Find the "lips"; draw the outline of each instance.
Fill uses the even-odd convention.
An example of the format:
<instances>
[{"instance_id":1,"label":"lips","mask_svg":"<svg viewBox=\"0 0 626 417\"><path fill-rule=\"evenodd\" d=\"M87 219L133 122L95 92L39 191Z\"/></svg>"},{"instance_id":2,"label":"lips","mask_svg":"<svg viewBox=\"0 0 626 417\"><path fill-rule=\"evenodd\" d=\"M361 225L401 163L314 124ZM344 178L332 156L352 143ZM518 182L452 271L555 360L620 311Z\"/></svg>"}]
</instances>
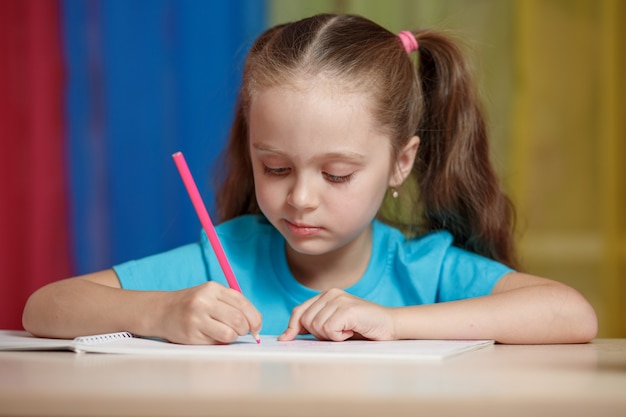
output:
<instances>
[{"instance_id":1,"label":"lips","mask_svg":"<svg viewBox=\"0 0 626 417\"><path fill-rule=\"evenodd\" d=\"M310 225L293 223L289 221L285 220L285 222L289 230L293 235L301 237L305 237L314 235L320 232L322 228Z\"/></svg>"}]
</instances>

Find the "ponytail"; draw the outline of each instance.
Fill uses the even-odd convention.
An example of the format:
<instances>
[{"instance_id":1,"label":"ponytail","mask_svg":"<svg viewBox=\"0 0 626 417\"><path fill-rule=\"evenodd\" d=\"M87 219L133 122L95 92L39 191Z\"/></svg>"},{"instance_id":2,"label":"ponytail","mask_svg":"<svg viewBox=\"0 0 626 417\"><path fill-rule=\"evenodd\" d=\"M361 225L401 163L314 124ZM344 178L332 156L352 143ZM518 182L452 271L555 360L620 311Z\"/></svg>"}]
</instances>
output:
<instances>
[{"instance_id":1,"label":"ponytail","mask_svg":"<svg viewBox=\"0 0 626 417\"><path fill-rule=\"evenodd\" d=\"M485 122L465 58L458 46L446 37L433 31L416 31L415 35L419 45L418 77L423 95L423 110L416 134L421 138L414 169L418 183L425 230L448 230L453 234L455 245L498 261L515 268L517 264L513 239L514 211L512 203L501 188L491 164Z\"/></svg>"}]
</instances>

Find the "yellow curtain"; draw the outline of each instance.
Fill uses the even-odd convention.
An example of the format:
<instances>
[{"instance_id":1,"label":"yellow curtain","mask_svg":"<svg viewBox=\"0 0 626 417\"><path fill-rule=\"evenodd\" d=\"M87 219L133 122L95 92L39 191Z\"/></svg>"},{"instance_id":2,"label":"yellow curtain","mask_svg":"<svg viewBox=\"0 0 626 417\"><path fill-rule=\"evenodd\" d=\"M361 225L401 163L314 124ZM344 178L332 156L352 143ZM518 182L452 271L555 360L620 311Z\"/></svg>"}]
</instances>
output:
<instances>
[{"instance_id":1,"label":"yellow curtain","mask_svg":"<svg viewBox=\"0 0 626 417\"><path fill-rule=\"evenodd\" d=\"M522 253L533 272L556 278L577 288L587 296L594 305L599 316L601 337L626 337L626 276L626 224L623 219L626 209L626 184L625 177L626 149L624 145L626 90L625 78L626 38L622 23L626 17L626 6L619 0L538 1L521 0L516 3L517 44L516 90L512 100L515 104L510 162L513 166L511 188L521 214L525 233L520 240Z\"/></svg>"},{"instance_id":2,"label":"yellow curtain","mask_svg":"<svg viewBox=\"0 0 626 417\"><path fill-rule=\"evenodd\" d=\"M626 98L626 31L621 23L626 21L626 3L619 0L431 0L299 0L274 0L270 2L271 23L282 23L322 12L343 12L361 14L394 31L424 27L432 27L447 31L465 42L476 71L477 81L483 93L492 138L493 160L505 186L515 201L518 211L519 249L527 272L564 282L578 289L591 301L599 315L601 337L626 337L626 168Z\"/></svg>"}]
</instances>

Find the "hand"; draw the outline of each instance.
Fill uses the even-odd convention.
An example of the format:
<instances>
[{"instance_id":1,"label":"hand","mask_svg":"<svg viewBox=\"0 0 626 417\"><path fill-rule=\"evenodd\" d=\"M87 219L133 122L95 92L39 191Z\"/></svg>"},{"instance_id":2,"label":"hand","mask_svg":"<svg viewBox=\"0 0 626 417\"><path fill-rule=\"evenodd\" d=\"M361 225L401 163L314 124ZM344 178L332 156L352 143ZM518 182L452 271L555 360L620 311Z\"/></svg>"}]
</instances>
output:
<instances>
[{"instance_id":1,"label":"hand","mask_svg":"<svg viewBox=\"0 0 626 417\"><path fill-rule=\"evenodd\" d=\"M321 340L343 341L352 337L359 336L373 340L394 340L394 323L392 315L392 309L369 302L351 295L339 289L330 289L308 300L294 309L287 328L279 338L280 341L292 340L299 334L309 333Z\"/></svg>"},{"instance_id":2,"label":"hand","mask_svg":"<svg viewBox=\"0 0 626 417\"><path fill-rule=\"evenodd\" d=\"M225 344L235 341L237 337L251 333L256 334L260 331L262 320L260 314L250 302L240 293L215 282L209 282L198 286L167 293L167 301L162 311L162 316L155 324L169 341L177 343L192 344Z\"/></svg>"}]
</instances>

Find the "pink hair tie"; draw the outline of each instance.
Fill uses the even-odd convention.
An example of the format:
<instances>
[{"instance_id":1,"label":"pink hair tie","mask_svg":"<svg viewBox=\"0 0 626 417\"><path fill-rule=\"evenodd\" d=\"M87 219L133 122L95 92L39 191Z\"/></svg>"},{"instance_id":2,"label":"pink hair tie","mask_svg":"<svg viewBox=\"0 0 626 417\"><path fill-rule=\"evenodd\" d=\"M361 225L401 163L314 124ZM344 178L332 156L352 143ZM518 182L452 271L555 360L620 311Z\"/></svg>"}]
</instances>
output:
<instances>
[{"instance_id":1,"label":"pink hair tie","mask_svg":"<svg viewBox=\"0 0 626 417\"><path fill-rule=\"evenodd\" d=\"M418 49L418 43L414 36L412 32L408 31L402 31L397 34L400 39L407 53L408 54Z\"/></svg>"}]
</instances>

